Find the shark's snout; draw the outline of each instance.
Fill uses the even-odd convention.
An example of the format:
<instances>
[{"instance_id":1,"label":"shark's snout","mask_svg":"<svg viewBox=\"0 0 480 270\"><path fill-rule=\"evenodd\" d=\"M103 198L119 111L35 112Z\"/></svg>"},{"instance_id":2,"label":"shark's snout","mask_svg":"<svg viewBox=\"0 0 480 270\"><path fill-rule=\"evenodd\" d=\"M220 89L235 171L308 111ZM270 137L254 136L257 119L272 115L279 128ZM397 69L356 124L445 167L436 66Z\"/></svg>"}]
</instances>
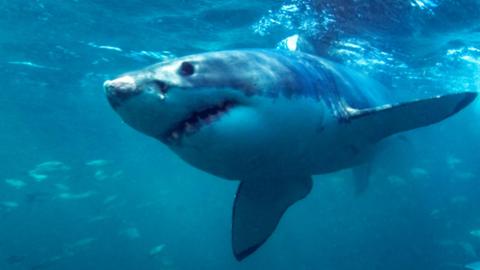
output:
<instances>
[{"instance_id":1,"label":"shark's snout","mask_svg":"<svg viewBox=\"0 0 480 270\"><path fill-rule=\"evenodd\" d=\"M115 108L119 106L123 102L129 98L136 95L140 93L140 89L137 85L134 78L130 76L124 76L113 80L109 80L105 81L103 85L108 99L111 105Z\"/></svg>"}]
</instances>

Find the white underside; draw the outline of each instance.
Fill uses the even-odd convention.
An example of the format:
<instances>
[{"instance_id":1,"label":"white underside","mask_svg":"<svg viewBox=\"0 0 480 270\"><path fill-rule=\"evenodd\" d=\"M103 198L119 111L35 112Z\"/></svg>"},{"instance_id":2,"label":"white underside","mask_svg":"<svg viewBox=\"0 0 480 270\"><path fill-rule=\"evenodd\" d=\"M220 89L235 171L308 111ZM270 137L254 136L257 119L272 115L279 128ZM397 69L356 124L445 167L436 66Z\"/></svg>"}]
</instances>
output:
<instances>
[{"instance_id":1,"label":"white underside","mask_svg":"<svg viewBox=\"0 0 480 270\"><path fill-rule=\"evenodd\" d=\"M274 175L287 174L306 174L310 175L326 173L349 167L362 162L367 158L371 145L363 139L362 132L353 129L358 125L339 124L322 102L307 98L289 99L283 98L273 99L262 97L253 97L251 105L236 107L217 122L203 128L198 133L183 139L181 146L172 146L173 150L186 161L195 167L224 178L236 180L244 180L254 178L268 174Z\"/></svg>"}]
</instances>

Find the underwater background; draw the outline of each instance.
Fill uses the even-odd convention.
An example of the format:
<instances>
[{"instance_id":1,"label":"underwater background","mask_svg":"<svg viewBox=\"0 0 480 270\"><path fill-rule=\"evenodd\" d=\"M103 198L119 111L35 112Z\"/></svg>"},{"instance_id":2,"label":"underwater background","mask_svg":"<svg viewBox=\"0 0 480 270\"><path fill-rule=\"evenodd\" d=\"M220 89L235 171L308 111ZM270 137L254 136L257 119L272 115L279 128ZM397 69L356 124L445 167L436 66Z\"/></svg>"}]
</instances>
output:
<instances>
[{"instance_id":1,"label":"underwater background","mask_svg":"<svg viewBox=\"0 0 480 270\"><path fill-rule=\"evenodd\" d=\"M410 99L457 91L477 91L480 87L480 0L370 0L316 1L176 0L115 1L71 0L0 0L0 187L0 269L181 269L335 269L444 270L465 269L464 265L480 260L480 105L478 101L461 113L439 124L403 134L397 145L376 159L369 190L361 196L355 196L349 170L317 177L311 194L287 212L269 241L243 263L236 262L231 251L231 210L237 183L219 179L187 165L160 143L127 127L109 106L102 89L103 80L173 57L206 51L242 48L273 48L282 39L297 33L311 42L317 54L349 66L381 81L398 99Z\"/></svg>"}]
</instances>

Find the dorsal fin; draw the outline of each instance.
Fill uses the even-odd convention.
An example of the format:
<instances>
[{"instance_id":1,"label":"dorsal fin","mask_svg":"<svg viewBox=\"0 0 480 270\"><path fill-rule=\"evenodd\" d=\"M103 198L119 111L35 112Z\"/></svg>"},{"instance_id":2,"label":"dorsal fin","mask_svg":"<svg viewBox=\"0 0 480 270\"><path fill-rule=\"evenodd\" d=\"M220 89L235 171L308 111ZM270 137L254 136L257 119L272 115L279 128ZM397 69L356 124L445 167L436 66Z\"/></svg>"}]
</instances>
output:
<instances>
[{"instance_id":1,"label":"dorsal fin","mask_svg":"<svg viewBox=\"0 0 480 270\"><path fill-rule=\"evenodd\" d=\"M297 51L310 54L314 54L315 50L311 43L303 37L298 34L295 34L284 39L277 43L276 49L285 50L293 52Z\"/></svg>"}]
</instances>

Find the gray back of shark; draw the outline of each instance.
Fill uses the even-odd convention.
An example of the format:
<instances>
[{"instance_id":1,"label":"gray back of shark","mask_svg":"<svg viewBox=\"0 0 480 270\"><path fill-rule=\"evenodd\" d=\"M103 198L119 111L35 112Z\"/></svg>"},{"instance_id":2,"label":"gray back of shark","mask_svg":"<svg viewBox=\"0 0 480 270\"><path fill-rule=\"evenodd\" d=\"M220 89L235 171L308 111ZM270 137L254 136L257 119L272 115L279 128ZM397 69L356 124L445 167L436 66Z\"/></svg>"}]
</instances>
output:
<instances>
[{"instance_id":1,"label":"gray back of shark","mask_svg":"<svg viewBox=\"0 0 480 270\"><path fill-rule=\"evenodd\" d=\"M309 54L274 50L235 50L192 55L161 63L136 72L127 73L114 80L105 82L106 94L111 105L127 124L140 131L161 141L191 165L225 179L241 181L234 202L232 224L232 240L234 255L239 260L246 258L261 246L275 230L281 217L288 207L308 195L312 187L312 176L358 166L368 161L374 153L378 142L393 134L429 125L440 121L460 111L475 99L476 93L455 93L397 104L390 102L384 95L386 91L379 83L342 66ZM356 170L356 191L361 192L367 187L368 171Z\"/></svg>"}]
</instances>

